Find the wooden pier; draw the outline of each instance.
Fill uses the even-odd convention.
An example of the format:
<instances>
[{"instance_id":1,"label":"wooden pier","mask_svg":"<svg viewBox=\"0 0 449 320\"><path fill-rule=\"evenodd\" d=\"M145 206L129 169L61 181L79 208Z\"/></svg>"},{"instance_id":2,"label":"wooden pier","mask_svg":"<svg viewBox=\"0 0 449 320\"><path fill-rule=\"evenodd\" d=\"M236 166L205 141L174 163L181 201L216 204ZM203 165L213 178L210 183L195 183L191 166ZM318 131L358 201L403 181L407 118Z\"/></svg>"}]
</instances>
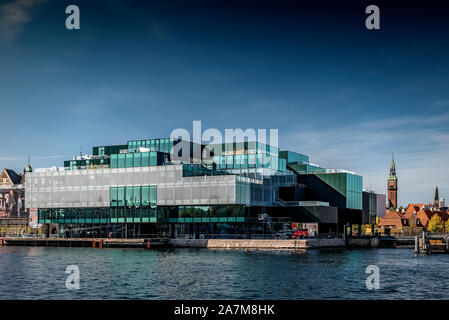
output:
<instances>
[{"instance_id":1,"label":"wooden pier","mask_svg":"<svg viewBox=\"0 0 449 320\"><path fill-rule=\"evenodd\" d=\"M423 231L423 235L420 237L415 237L415 253L429 254L434 253L449 253L449 235L430 235Z\"/></svg>"},{"instance_id":2,"label":"wooden pier","mask_svg":"<svg viewBox=\"0 0 449 320\"><path fill-rule=\"evenodd\" d=\"M103 238L33 238L11 237L7 237L3 238L0 238L0 246L35 246L58 247L78 247L107 248L142 248L149 249L153 247L162 247L167 245L169 239L163 238L151 238L129 239Z\"/></svg>"}]
</instances>

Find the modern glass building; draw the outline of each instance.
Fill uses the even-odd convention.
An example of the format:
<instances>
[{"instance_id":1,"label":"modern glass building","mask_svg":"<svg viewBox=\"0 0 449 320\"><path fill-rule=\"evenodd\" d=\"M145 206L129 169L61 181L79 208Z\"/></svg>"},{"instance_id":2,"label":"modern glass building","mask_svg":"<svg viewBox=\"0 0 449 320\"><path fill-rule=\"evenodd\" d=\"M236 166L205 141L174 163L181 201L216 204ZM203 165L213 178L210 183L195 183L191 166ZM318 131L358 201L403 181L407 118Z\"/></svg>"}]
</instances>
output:
<instances>
[{"instance_id":1,"label":"modern glass building","mask_svg":"<svg viewBox=\"0 0 449 320\"><path fill-rule=\"evenodd\" d=\"M26 173L25 202L28 208L37 208L39 223L57 225L59 234L68 237L105 236L128 237L162 233L178 236L184 234L221 234L225 233L247 234L267 231L267 225L273 231L272 222L279 216L285 222L309 222L308 219L329 224L338 223L333 210L326 209L326 214L318 207L329 206L322 202L313 210L309 202L306 210L300 208L305 204L283 200L280 196L280 188L293 188L298 185L298 176L303 173L290 166L311 166L308 156L288 151L280 151L275 147L256 142L218 144L205 146L170 138L133 140L122 145L93 147L92 155L78 156L64 162L64 167L39 169ZM356 175L325 173L324 167L315 173L317 177L345 196L348 208L361 210L362 177ZM193 155L195 148L209 157L197 157ZM308 197L307 201L322 200ZM316 212L314 219L310 218L312 212ZM274 217L267 220L267 213Z\"/></svg>"}]
</instances>

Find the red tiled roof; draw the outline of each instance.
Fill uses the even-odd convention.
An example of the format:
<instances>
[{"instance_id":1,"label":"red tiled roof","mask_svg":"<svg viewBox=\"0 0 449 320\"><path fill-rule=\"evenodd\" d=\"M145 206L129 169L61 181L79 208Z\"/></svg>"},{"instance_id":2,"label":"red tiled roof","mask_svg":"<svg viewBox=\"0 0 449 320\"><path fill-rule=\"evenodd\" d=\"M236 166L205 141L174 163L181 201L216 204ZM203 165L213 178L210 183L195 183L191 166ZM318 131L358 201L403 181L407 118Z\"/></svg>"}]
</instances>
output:
<instances>
[{"instance_id":1,"label":"red tiled roof","mask_svg":"<svg viewBox=\"0 0 449 320\"><path fill-rule=\"evenodd\" d=\"M386 215L384 217L380 218L379 226L390 226L401 227L402 225L402 215L395 211L387 211Z\"/></svg>"},{"instance_id":2,"label":"red tiled roof","mask_svg":"<svg viewBox=\"0 0 449 320\"><path fill-rule=\"evenodd\" d=\"M420 221L423 226L427 227L428 223L432 217L433 215L437 214L444 222L448 220L449 219L449 215L448 212L442 211L433 211L429 209L421 209L417 214L418 217Z\"/></svg>"},{"instance_id":3,"label":"red tiled roof","mask_svg":"<svg viewBox=\"0 0 449 320\"><path fill-rule=\"evenodd\" d=\"M405 211L405 213L410 213L417 212L425 205L423 204L409 204Z\"/></svg>"}]
</instances>

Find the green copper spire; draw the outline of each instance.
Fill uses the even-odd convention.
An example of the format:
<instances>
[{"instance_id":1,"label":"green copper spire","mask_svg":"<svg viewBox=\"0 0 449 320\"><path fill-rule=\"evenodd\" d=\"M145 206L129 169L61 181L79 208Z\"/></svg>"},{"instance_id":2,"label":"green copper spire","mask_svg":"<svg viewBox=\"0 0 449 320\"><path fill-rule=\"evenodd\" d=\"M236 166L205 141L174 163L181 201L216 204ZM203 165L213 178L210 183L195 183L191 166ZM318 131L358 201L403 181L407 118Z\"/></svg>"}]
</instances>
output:
<instances>
[{"instance_id":1,"label":"green copper spire","mask_svg":"<svg viewBox=\"0 0 449 320\"><path fill-rule=\"evenodd\" d=\"M396 173L396 171L394 159L394 151L392 154L392 159L391 163L390 170L389 180L397 180Z\"/></svg>"}]
</instances>

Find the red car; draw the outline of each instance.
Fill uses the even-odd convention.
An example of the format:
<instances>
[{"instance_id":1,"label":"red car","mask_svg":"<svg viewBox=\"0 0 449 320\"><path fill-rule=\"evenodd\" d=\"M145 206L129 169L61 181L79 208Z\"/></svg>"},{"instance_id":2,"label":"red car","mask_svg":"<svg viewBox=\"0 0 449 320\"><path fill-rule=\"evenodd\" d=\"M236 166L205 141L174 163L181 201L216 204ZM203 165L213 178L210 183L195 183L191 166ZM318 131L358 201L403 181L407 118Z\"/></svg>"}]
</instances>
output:
<instances>
[{"instance_id":1,"label":"red car","mask_svg":"<svg viewBox=\"0 0 449 320\"><path fill-rule=\"evenodd\" d=\"M292 236L293 239L302 238L307 238L308 236L308 230L301 230L294 232Z\"/></svg>"}]
</instances>

